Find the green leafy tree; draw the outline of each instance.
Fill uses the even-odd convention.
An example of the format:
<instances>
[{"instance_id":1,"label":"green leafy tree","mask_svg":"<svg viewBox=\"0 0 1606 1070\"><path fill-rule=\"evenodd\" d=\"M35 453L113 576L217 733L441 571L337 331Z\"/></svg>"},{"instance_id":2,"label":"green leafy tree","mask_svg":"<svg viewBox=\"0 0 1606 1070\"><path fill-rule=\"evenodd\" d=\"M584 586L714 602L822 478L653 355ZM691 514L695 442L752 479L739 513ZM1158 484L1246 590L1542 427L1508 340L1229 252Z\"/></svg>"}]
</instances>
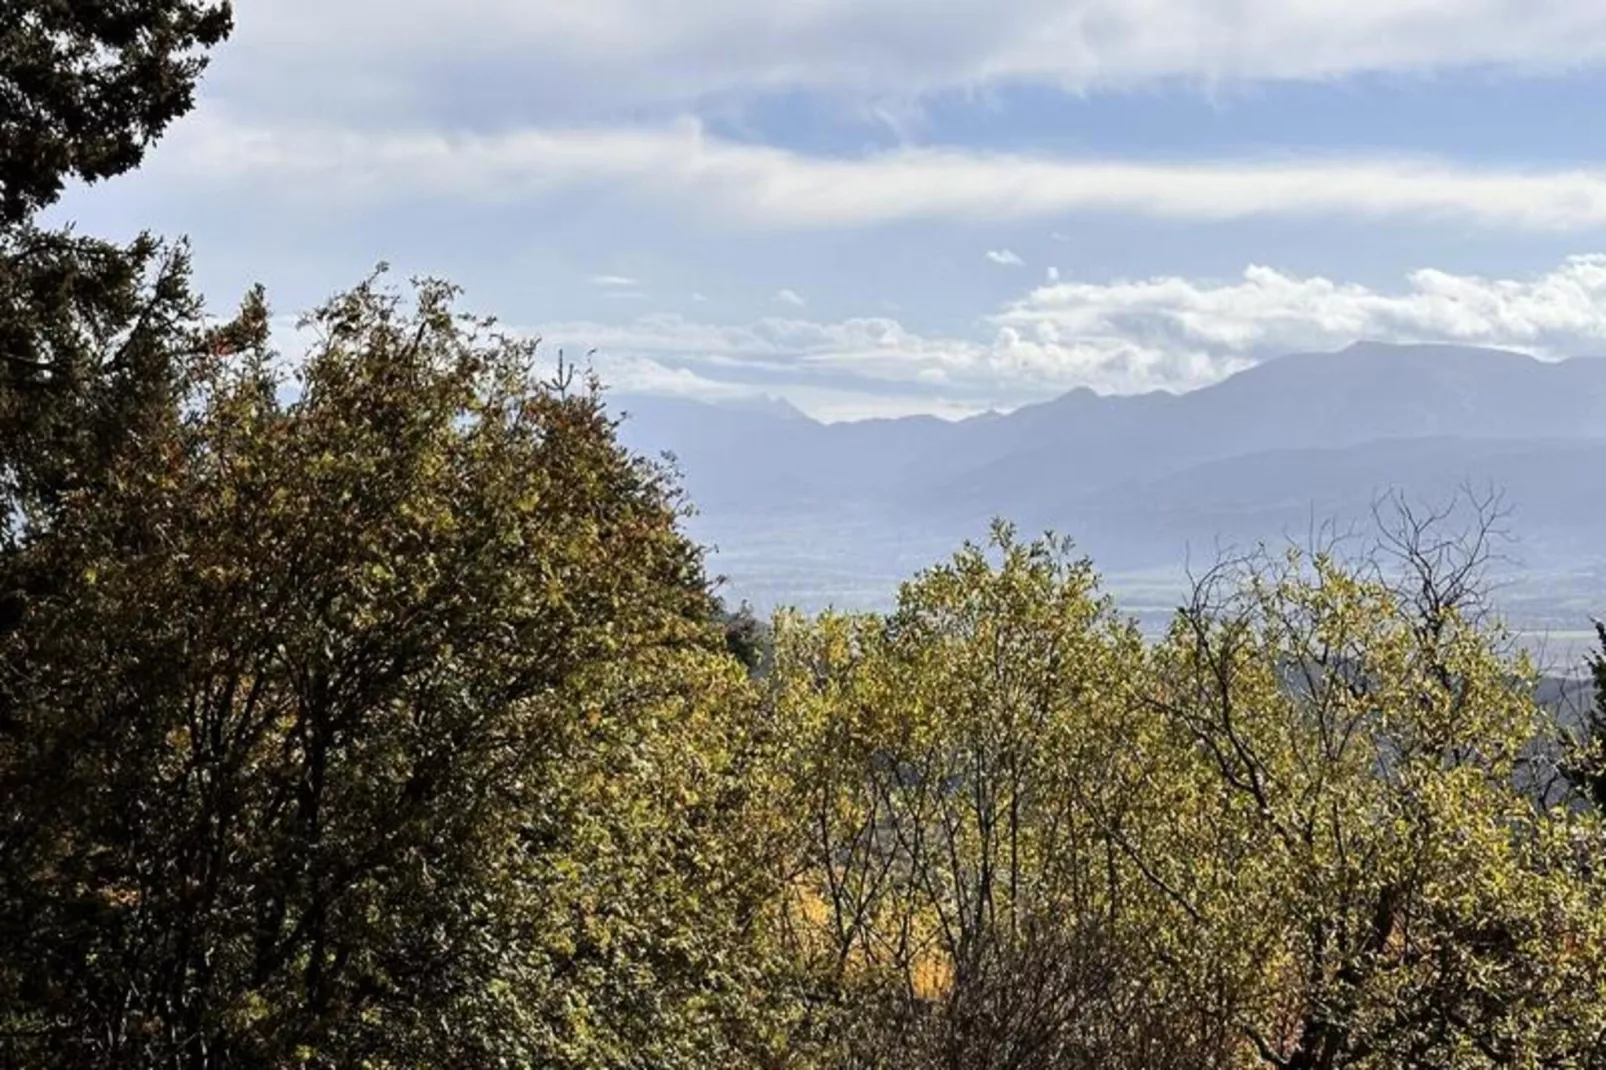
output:
<instances>
[{"instance_id":1,"label":"green leafy tree","mask_svg":"<svg viewBox=\"0 0 1606 1070\"><path fill-rule=\"evenodd\" d=\"M989 548L971 546L905 585L891 616L782 618L772 699L798 749L791 762L803 839L788 932L818 986L818 1027L848 1066L1048 1068L1218 1065L1238 1039L1217 1025L1155 957L1156 925L1167 917L1164 896L1137 870L1123 842L1167 837L1168 815L1122 793L1118 767L1142 748L1144 651L1135 627L1115 616L1088 563L1054 540L1023 544L1000 525Z\"/></svg>"},{"instance_id":2,"label":"green leafy tree","mask_svg":"<svg viewBox=\"0 0 1606 1070\"><path fill-rule=\"evenodd\" d=\"M1525 765L1548 730L1527 664L1501 655L1493 626L1478 622L1459 564L1446 574L1412 556L1404 585L1344 567L1329 555L1250 558L1207 578L1158 651L1152 704L1191 761L1180 767L1185 793L1176 820L1192 827L1197 847L1145 852L1145 866L1177 906L1172 924L1211 959L1255 981L1233 1018L1262 1064L1278 1067L1593 1065L1601 1057L1602 1001L1601 887L1580 863L1580 849L1600 835L1595 823L1537 805L1522 788ZM1437 535L1418 529L1411 540L1422 547ZM1161 790L1138 780L1134 793Z\"/></svg>"},{"instance_id":3,"label":"green leafy tree","mask_svg":"<svg viewBox=\"0 0 1606 1070\"><path fill-rule=\"evenodd\" d=\"M1328 555L1253 556L1211 572L1160 643L1147 650L1098 596L1092 571L1051 543L1017 544L1006 527L988 554L973 546L905 586L892 615L781 617L770 700L792 746L796 866L782 926L810 993L805 1029L839 1065L1009 1067L1441 1067L1598 1065L1606 1019L1606 893L1594 864L1602 831L1597 816L1542 806L1525 787L1551 728L1524 661L1508 656L1496 625L1484 617L1474 576L1480 555L1423 528L1405 533L1403 578Z\"/></svg>"},{"instance_id":4,"label":"green leafy tree","mask_svg":"<svg viewBox=\"0 0 1606 1070\"><path fill-rule=\"evenodd\" d=\"M14 587L46 586L0 643L0 797L7 799L0 831L0 1006L15 1054L38 1065L690 1066L722 1048L734 1057L764 1043L755 961L743 944L765 889L764 846L743 840L753 787L734 774L747 752L747 676L724 652L696 549L677 530L677 495L655 468L622 452L594 389L535 377L532 348L453 312L449 287L422 284L414 309L371 282L323 307L309 323L321 336L296 385L281 381L265 342L266 308L253 296L232 331L238 354L194 357L167 386L168 404L145 423L139 448L115 456L94 493L67 493L7 556L5 574Z\"/></svg>"},{"instance_id":5,"label":"green leafy tree","mask_svg":"<svg viewBox=\"0 0 1606 1070\"><path fill-rule=\"evenodd\" d=\"M0 4L0 685L0 1042L15 1065L670 1066L755 1058L785 1041L766 1020L755 924L770 879L751 691L724 649L695 548L677 533L678 497L660 473L620 451L593 384L540 381L529 348L453 313L449 287L423 284L413 309L369 282L311 318L322 339L292 384L267 349L267 307L257 292L230 323L209 322L190 288L186 251L143 236L125 248L32 225L70 180L104 180L136 166L148 144L189 107L206 54L231 28L227 3Z\"/></svg>"}]
</instances>

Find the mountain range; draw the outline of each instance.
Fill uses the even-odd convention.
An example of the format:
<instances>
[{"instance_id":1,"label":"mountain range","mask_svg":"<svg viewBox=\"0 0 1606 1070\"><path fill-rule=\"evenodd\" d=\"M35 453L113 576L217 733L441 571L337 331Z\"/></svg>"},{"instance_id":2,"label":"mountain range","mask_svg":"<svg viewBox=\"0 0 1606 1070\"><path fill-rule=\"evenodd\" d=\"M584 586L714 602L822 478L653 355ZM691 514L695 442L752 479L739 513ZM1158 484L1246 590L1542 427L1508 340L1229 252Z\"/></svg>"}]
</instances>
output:
<instances>
[{"instance_id":1,"label":"mountain range","mask_svg":"<svg viewBox=\"0 0 1606 1070\"><path fill-rule=\"evenodd\" d=\"M989 413L953 422L926 416L824 424L773 398L719 404L620 394L611 403L627 414L620 435L634 449L672 453L699 513L693 532L719 549L715 561L737 590L761 603L885 602L896 579L984 532L989 517L1006 516L1028 531L1051 529L1070 536L1106 571L1129 573L1209 559L1223 548L1305 536L1314 524L1364 522L1380 495L1397 491L1416 501L1438 503L1465 485L1504 492L1513 556L1532 574L1596 569L1606 563L1606 359L1539 360L1519 353L1457 346L1359 343L1337 352L1296 354L1270 359L1211 386L1187 392L1108 396L1082 389L1005 414Z\"/></svg>"}]
</instances>

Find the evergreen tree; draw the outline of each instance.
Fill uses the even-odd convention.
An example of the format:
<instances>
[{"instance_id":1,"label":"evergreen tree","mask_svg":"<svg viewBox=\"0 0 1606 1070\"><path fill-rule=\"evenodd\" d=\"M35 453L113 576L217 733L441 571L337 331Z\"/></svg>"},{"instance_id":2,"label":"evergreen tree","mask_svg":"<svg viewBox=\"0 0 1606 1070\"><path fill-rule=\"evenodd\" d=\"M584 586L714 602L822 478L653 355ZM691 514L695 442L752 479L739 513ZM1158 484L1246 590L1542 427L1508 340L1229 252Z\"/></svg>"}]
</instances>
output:
<instances>
[{"instance_id":1,"label":"evergreen tree","mask_svg":"<svg viewBox=\"0 0 1606 1070\"><path fill-rule=\"evenodd\" d=\"M189 0L121 0L97 4L64 0L0 0L0 226L15 226L57 199L69 178L92 182L122 174L138 166L148 145L192 107L194 89L206 63L206 51L222 42L233 28L230 3Z\"/></svg>"}]
</instances>

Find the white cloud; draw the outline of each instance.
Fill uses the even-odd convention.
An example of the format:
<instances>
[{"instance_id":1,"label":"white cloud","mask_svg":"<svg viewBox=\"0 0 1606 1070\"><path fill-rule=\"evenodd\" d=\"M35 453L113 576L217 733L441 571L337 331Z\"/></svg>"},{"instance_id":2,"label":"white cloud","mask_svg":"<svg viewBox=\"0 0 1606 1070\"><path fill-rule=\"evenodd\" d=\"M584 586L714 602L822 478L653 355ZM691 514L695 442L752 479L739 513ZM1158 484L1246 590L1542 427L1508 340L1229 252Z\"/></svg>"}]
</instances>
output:
<instances>
[{"instance_id":1,"label":"white cloud","mask_svg":"<svg viewBox=\"0 0 1606 1070\"><path fill-rule=\"evenodd\" d=\"M1007 266L1021 266L1025 263L1020 256L1008 249L1002 250L990 250L985 253L986 259L995 264Z\"/></svg>"},{"instance_id":2,"label":"white cloud","mask_svg":"<svg viewBox=\"0 0 1606 1070\"><path fill-rule=\"evenodd\" d=\"M627 276L608 274L591 275L588 281L595 286L610 288L632 288L639 285L639 280Z\"/></svg>"},{"instance_id":3,"label":"white cloud","mask_svg":"<svg viewBox=\"0 0 1606 1070\"><path fill-rule=\"evenodd\" d=\"M598 352L591 355L590 361L604 377L607 388L613 392L640 393L713 401L745 397L753 392L749 387L708 377L686 367L673 367L651 358L627 354L611 354Z\"/></svg>"},{"instance_id":4,"label":"white cloud","mask_svg":"<svg viewBox=\"0 0 1606 1070\"><path fill-rule=\"evenodd\" d=\"M775 293L774 298L776 302L796 308L801 308L807 305L806 299L794 290L787 288L783 288Z\"/></svg>"},{"instance_id":5,"label":"white cloud","mask_svg":"<svg viewBox=\"0 0 1606 1070\"><path fill-rule=\"evenodd\" d=\"M891 318L874 317L825 322L771 316L743 325L716 325L660 313L622 323L569 322L540 325L539 332L553 347L597 351L598 367L608 374L611 360L646 359L666 368L694 370L698 375L723 384L741 383L746 391L782 387L794 402L799 389L869 392L884 396L891 405L918 397L926 411L942 408L982 408L981 395L993 389L983 372L987 347L973 340L921 337ZM1005 384L1005 393L1019 394L1019 384Z\"/></svg>"},{"instance_id":6,"label":"white cloud","mask_svg":"<svg viewBox=\"0 0 1606 1070\"><path fill-rule=\"evenodd\" d=\"M591 365L598 371L612 395L645 394L714 402L775 396L770 389L712 378L683 367L673 367L650 358L614 356L601 351L591 358ZM814 418L828 422L925 414L957 419L982 411L978 406L928 396L880 392L803 383L788 385L784 390L786 399ZM629 412L629 398L619 398L614 406Z\"/></svg>"},{"instance_id":7,"label":"white cloud","mask_svg":"<svg viewBox=\"0 0 1606 1070\"><path fill-rule=\"evenodd\" d=\"M447 196L496 203L523 202L566 190L589 189L686 205L751 226L772 228L869 225L916 218L1008 221L1086 211L1116 211L1170 220L1201 221L1330 215L1379 219L1453 219L1494 228L1553 230L1606 226L1606 170L1478 169L1431 161L1390 160L1240 161L1165 164L993 154L955 149L901 149L855 158L823 158L709 137L692 121L654 128L519 130L483 136L252 127L228 122L214 109L179 126L135 182L247 184L255 197L286 195L328 205L335 196L369 208L400 199Z\"/></svg>"},{"instance_id":8,"label":"white cloud","mask_svg":"<svg viewBox=\"0 0 1606 1070\"><path fill-rule=\"evenodd\" d=\"M1606 255L1577 256L1534 278L1494 279L1423 269L1408 276L1403 287L1389 292L1251 265L1239 279L1214 282L1171 277L1103 283L1074 282L1038 287L990 317L973 338L922 336L891 318L860 318L831 323L772 317L741 326L706 325L677 316L649 316L624 324L569 323L548 326L545 337L577 349L598 348L599 369L630 368L630 389L669 389L640 384L643 366L709 398L719 391L782 393L816 414L834 416L921 411L952 413L1016 405L1085 385L1106 392L1194 389L1270 356L1290 351L1335 349L1361 338L1401 342L1449 341L1514 349L1549 358L1598 351L1606 344Z\"/></svg>"},{"instance_id":9,"label":"white cloud","mask_svg":"<svg viewBox=\"0 0 1606 1070\"><path fill-rule=\"evenodd\" d=\"M1053 283L1060 281L1060 273L1058 268L1054 266L1049 266L1046 270L1046 278L1048 282Z\"/></svg>"},{"instance_id":10,"label":"white cloud","mask_svg":"<svg viewBox=\"0 0 1606 1070\"><path fill-rule=\"evenodd\" d=\"M1531 279L1494 279L1423 269L1410 273L1405 289L1386 293L1317 276L1299 277L1261 266L1249 266L1238 281L1211 284L1170 277L1104 284L1066 282L1038 288L991 319L1002 331L1013 332L1025 352L1040 347L1053 354L1067 341L1082 347L1094 340L1113 348L1141 340L1143 353L1163 364L1181 361L1183 366L1238 356L1248 358L1292 350L1334 348L1361 338L1409 342L1446 341L1516 349L1544 357L1560 357L1596 349L1606 340L1606 255L1573 256L1548 272Z\"/></svg>"},{"instance_id":11,"label":"white cloud","mask_svg":"<svg viewBox=\"0 0 1606 1070\"><path fill-rule=\"evenodd\" d=\"M901 0L812 0L808 3L756 4L748 0L593 0L585 4L466 0L447 5L427 0L276 0L274 4L242 5L229 58L256 71L297 71L288 87L316 105L323 80L338 79L349 87L335 102L353 107L407 93L406 83L420 71L495 71L514 78L520 95L553 110L639 103L688 102L714 95L781 89L823 90L855 95L893 114L898 103L928 91L1016 83L1050 84L1077 91L1179 80L1206 86L1253 80L1324 79L1361 72L1426 72L1462 66L1557 70L1606 58L1606 7L1581 0L960 0L934 6Z\"/></svg>"}]
</instances>

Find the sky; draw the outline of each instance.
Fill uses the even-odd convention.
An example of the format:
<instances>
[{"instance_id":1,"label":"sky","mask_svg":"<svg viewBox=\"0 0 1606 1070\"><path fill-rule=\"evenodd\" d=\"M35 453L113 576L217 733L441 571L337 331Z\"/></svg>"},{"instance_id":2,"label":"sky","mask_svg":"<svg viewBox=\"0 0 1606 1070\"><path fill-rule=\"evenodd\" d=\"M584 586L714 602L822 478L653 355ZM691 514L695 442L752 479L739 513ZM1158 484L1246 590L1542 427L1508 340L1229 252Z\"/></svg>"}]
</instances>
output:
<instances>
[{"instance_id":1,"label":"sky","mask_svg":"<svg viewBox=\"0 0 1606 1070\"><path fill-rule=\"evenodd\" d=\"M462 285L464 306L589 361L615 390L717 400L767 394L828 420L927 413L951 417L1043 400L1082 385L1101 392L1195 389L1281 352L1338 349L1358 339L1461 342L1522 350L1548 359L1606 353L1606 1L1589 0L237 0L235 36L215 53L194 112L176 124L136 174L72 192L52 214L91 233L188 235L200 286L219 313L261 281L284 324L387 262L398 279L431 274Z\"/></svg>"}]
</instances>

